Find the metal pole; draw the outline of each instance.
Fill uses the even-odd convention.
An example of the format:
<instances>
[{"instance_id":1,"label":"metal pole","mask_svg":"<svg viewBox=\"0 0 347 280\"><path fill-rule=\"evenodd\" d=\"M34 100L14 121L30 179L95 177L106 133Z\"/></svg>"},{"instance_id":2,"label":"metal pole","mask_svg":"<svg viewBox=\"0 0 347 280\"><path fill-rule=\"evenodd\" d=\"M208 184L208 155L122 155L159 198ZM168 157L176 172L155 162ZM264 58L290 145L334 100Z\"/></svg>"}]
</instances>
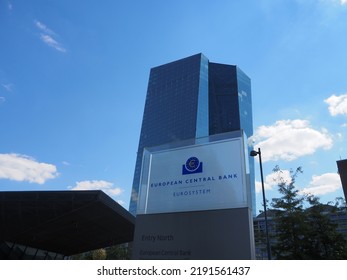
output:
<instances>
[{"instance_id":1,"label":"metal pole","mask_svg":"<svg viewBox=\"0 0 347 280\"><path fill-rule=\"evenodd\" d=\"M262 185L263 205L264 207L265 225L266 235L267 249L268 259L270 260L272 259L271 254L271 250L269 236L268 226L267 211L265 193L264 183L263 172L262 163L261 152L260 148L258 148L258 152L260 165L261 181Z\"/></svg>"}]
</instances>

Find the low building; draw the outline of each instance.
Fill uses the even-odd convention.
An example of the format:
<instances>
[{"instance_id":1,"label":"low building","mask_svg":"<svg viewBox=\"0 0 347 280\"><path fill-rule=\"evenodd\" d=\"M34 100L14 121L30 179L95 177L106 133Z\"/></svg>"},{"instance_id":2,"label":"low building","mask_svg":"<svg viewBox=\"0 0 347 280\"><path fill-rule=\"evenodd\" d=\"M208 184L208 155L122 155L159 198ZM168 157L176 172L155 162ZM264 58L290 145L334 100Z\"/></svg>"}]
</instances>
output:
<instances>
[{"instance_id":1,"label":"low building","mask_svg":"<svg viewBox=\"0 0 347 280\"><path fill-rule=\"evenodd\" d=\"M133 240L135 218L125 209L111 198L100 190L91 191L18 191L0 192L0 259L63 259L69 256L93 250L130 242Z\"/></svg>"}]
</instances>

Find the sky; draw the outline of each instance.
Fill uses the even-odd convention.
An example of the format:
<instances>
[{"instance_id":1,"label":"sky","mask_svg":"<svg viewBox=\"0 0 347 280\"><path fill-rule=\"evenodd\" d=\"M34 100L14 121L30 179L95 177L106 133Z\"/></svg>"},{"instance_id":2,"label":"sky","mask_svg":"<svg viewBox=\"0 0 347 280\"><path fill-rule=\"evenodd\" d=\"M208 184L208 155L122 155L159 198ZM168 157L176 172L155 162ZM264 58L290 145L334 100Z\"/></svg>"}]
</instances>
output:
<instances>
[{"instance_id":1,"label":"sky","mask_svg":"<svg viewBox=\"0 0 347 280\"><path fill-rule=\"evenodd\" d=\"M261 147L267 199L279 196L272 171L277 164L283 171L284 179L290 175L289 171L301 166L304 172L297 177L296 185L301 192L318 195L324 204L344 195L337 169L336 160L347 159L347 0L166 0L105 0L101 1L35 0L28 1L0 0L0 191L101 189L124 207L128 208L150 68L202 52L212 62L237 65L252 79L252 94L254 133L250 139L257 149ZM259 165L256 161L257 210L262 209L260 185Z\"/></svg>"}]
</instances>

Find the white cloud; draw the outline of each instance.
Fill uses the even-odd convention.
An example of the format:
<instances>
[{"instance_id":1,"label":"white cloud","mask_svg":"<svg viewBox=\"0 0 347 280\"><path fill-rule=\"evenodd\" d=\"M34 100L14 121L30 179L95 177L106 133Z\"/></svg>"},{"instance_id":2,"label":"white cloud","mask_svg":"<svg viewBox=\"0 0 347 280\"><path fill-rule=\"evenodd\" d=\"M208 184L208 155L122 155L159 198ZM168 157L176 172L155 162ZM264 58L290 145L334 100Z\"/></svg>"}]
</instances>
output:
<instances>
[{"instance_id":1,"label":"white cloud","mask_svg":"<svg viewBox=\"0 0 347 280\"><path fill-rule=\"evenodd\" d=\"M308 187L305 188L300 192L303 193L315 195L323 195L328 193L332 193L341 188L342 188L339 174L335 173L326 173L319 176L312 176L312 179Z\"/></svg>"},{"instance_id":2,"label":"white cloud","mask_svg":"<svg viewBox=\"0 0 347 280\"><path fill-rule=\"evenodd\" d=\"M55 166L51 164L43 163L38 162L34 159L25 155L13 154L0 154L0 179L6 179L18 181L27 181L31 183L36 183L41 184L45 183L47 179L52 179L58 176L57 170Z\"/></svg>"},{"instance_id":3,"label":"white cloud","mask_svg":"<svg viewBox=\"0 0 347 280\"><path fill-rule=\"evenodd\" d=\"M11 84L1 84L4 89L9 92L11 92L13 88L13 85Z\"/></svg>"},{"instance_id":4,"label":"white cloud","mask_svg":"<svg viewBox=\"0 0 347 280\"><path fill-rule=\"evenodd\" d=\"M62 47L60 43L59 43L55 40L49 35L45 34L41 34L40 36L41 40L49 46L57 50L57 51L64 52L65 54L66 50L64 47Z\"/></svg>"},{"instance_id":5,"label":"white cloud","mask_svg":"<svg viewBox=\"0 0 347 280\"><path fill-rule=\"evenodd\" d=\"M5 102L6 101L5 97L0 96L0 104Z\"/></svg>"},{"instance_id":6,"label":"white cloud","mask_svg":"<svg viewBox=\"0 0 347 280\"><path fill-rule=\"evenodd\" d=\"M313 129L309 122L310 121L297 119L295 120L278 120L275 124L268 126L262 126L258 127L254 135L249 140L256 146L262 147L262 159L264 162L281 160L290 161L306 155L313 154L317 149L322 148L327 150L331 148L333 143L332 137L324 128L320 131Z\"/></svg>"},{"instance_id":7,"label":"white cloud","mask_svg":"<svg viewBox=\"0 0 347 280\"><path fill-rule=\"evenodd\" d=\"M333 95L323 101L329 105L328 109L331 115L334 116L338 115L339 114L343 115L347 115L347 94L344 94L339 96ZM347 0L346 0L346 4L347 2Z\"/></svg>"},{"instance_id":8,"label":"white cloud","mask_svg":"<svg viewBox=\"0 0 347 280\"><path fill-rule=\"evenodd\" d=\"M290 171L288 170L283 170L275 172L274 172L266 176L264 182L264 189L267 190L271 190L275 187L278 186L278 183L283 182L287 183L288 184L290 183L292 179L291 178ZM261 193L262 189L262 187L261 182L257 181L256 181L255 185L256 189L256 193Z\"/></svg>"},{"instance_id":9,"label":"white cloud","mask_svg":"<svg viewBox=\"0 0 347 280\"><path fill-rule=\"evenodd\" d=\"M314 175L311 180L308 186L300 190L300 194L323 195L328 193L332 193L342 188L339 174L335 173L326 173L318 176ZM272 190L277 187L279 182L284 182L287 184L291 183L291 174L289 170L282 170L280 171L271 173L265 177L264 186L265 190ZM256 193L261 193L262 190L261 186L261 182L256 181Z\"/></svg>"},{"instance_id":10,"label":"white cloud","mask_svg":"<svg viewBox=\"0 0 347 280\"><path fill-rule=\"evenodd\" d=\"M322 0L320 1L324 3L325 2L328 4L332 4L336 5L340 4L342 6L347 4L347 0Z\"/></svg>"},{"instance_id":11,"label":"white cloud","mask_svg":"<svg viewBox=\"0 0 347 280\"><path fill-rule=\"evenodd\" d=\"M43 23L37 20L35 20L34 23L37 28L43 33L40 34L40 38L44 43L58 51L61 52L65 53L67 51L66 50L62 45L62 44L57 41L55 37L57 37L56 33L49 28Z\"/></svg>"},{"instance_id":12,"label":"white cloud","mask_svg":"<svg viewBox=\"0 0 347 280\"><path fill-rule=\"evenodd\" d=\"M55 35L55 33L44 24L41 22L37 20L34 21L34 22L37 28L44 32L44 33L52 35Z\"/></svg>"},{"instance_id":13,"label":"white cloud","mask_svg":"<svg viewBox=\"0 0 347 280\"><path fill-rule=\"evenodd\" d=\"M101 190L113 197L120 195L123 191L122 189L118 187L114 187L113 183L102 180L87 180L85 181L80 181L75 183L77 184L73 187L69 187L69 189L74 190Z\"/></svg>"}]
</instances>

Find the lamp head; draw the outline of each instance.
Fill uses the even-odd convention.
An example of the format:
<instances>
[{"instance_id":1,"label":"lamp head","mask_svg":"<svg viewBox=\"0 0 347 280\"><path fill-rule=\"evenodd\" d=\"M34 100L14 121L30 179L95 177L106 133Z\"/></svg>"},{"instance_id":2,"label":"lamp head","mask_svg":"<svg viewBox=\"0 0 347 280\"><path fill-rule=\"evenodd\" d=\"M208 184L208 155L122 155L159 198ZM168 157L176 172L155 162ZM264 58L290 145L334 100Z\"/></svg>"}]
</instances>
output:
<instances>
[{"instance_id":1,"label":"lamp head","mask_svg":"<svg viewBox=\"0 0 347 280\"><path fill-rule=\"evenodd\" d=\"M254 150L253 149L250 153L250 156L254 157L258 155L260 153Z\"/></svg>"}]
</instances>

